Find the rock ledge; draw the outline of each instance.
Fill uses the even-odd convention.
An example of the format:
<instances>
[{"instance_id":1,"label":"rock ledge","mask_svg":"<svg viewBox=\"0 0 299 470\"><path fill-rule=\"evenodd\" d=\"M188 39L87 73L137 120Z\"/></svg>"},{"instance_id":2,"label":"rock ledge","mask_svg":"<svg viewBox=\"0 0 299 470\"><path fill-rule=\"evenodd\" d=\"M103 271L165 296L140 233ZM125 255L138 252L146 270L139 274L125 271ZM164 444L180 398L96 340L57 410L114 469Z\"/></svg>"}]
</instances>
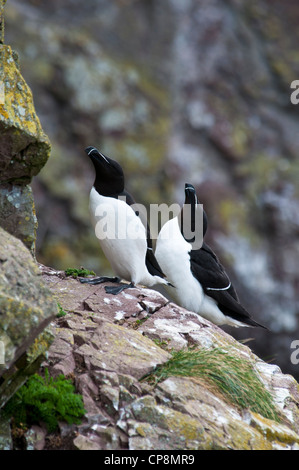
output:
<instances>
[{"instance_id":1,"label":"rock ledge","mask_svg":"<svg viewBox=\"0 0 299 470\"><path fill-rule=\"evenodd\" d=\"M63 374L74 379L78 391L83 395L86 411L85 419L80 426L62 427L61 435L72 436L72 448L83 449L179 450L196 449L299 449L299 393L298 384L292 376L283 374L278 366L266 363L253 354L251 350L208 321L171 303L158 292L140 287L123 292L117 296L106 294L104 285L92 286L82 284L76 279L66 277L63 272L40 266L42 277L66 313L52 324L55 338L50 348L47 360L42 367L48 367L51 375ZM266 387L270 391L282 417L282 422L278 424L248 410L241 410L228 403L223 396L212 391L202 380L188 377L171 377L154 387L139 380L154 367L170 359L169 349L180 349L194 344L201 348L228 347L238 356L252 363ZM168 345L166 350L157 345Z\"/></svg>"}]
</instances>

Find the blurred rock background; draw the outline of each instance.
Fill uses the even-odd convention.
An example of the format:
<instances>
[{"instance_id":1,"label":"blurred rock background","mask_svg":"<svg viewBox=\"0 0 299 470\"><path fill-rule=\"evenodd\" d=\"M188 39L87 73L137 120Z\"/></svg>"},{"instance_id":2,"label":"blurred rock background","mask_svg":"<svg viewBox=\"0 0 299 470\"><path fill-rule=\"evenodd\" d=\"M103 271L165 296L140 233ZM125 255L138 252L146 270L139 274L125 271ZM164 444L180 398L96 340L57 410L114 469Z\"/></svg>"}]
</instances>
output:
<instances>
[{"instance_id":1,"label":"blurred rock background","mask_svg":"<svg viewBox=\"0 0 299 470\"><path fill-rule=\"evenodd\" d=\"M208 2L201 0L58 0L8 0L5 9L5 42L18 51L22 74L32 89L37 113L52 145L51 158L32 183L38 222L36 257L41 263L59 269L83 266L99 273L108 272L109 267L102 256L89 222L88 194L93 181L93 171L83 149L92 144L123 165L127 178L127 187L141 204L183 202L184 182L194 183L209 217L208 242L218 254L236 286L242 302L257 320L268 326L271 332L256 330L228 331L239 339L253 338L249 345L262 359L274 362L299 379L298 365L291 363L291 342L299 338L298 316L299 310L298 236L299 230L298 180L299 108L290 103L290 83L299 77L299 55L297 37L299 6L296 1L260 0L212 0Z\"/></svg>"}]
</instances>

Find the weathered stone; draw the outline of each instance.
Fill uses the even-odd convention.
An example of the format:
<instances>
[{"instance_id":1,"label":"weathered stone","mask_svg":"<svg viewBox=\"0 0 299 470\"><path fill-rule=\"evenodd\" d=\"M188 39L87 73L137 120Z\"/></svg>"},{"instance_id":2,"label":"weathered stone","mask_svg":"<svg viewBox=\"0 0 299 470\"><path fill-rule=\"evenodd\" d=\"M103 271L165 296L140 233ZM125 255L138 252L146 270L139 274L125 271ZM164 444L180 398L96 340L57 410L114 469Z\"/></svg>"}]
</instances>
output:
<instances>
[{"instance_id":1,"label":"weathered stone","mask_svg":"<svg viewBox=\"0 0 299 470\"><path fill-rule=\"evenodd\" d=\"M0 44L3 44L4 42L4 18L3 14L4 6L6 2L6 0L0 0Z\"/></svg>"},{"instance_id":2,"label":"weathered stone","mask_svg":"<svg viewBox=\"0 0 299 470\"><path fill-rule=\"evenodd\" d=\"M28 185L33 177L37 174L47 161L50 151L50 143L43 131L35 110L31 91L22 76L16 59L16 55L9 46L3 44L3 31L0 27L0 128L0 214L1 226L10 233L22 240L27 247L33 252L36 235L37 222L35 214L35 207L32 195L31 189ZM3 2L2 1L0 14L2 19Z\"/></svg>"},{"instance_id":3,"label":"weathered stone","mask_svg":"<svg viewBox=\"0 0 299 470\"><path fill-rule=\"evenodd\" d=\"M297 45L298 8L295 2L284 2L284 9L278 0L220 1L177 0L142 2L127 1L115 2L104 0L96 7L105 12L105 22L101 14L89 15L95 0L60 4L56 1L33 5L31 0L15 0L6 4L6 42L14 45L20 53L22 67L35 94L35 102L51 135L54 151L45 171L34 178L40 229L39 253L44 262L60 268L82 264L107 275L108 266L97 245L93 230L89 226L87 207L92 171L82 152L85 144L93 142L111 157L121 161L129 184L136 200L145 204L182 202L184 182L193 182L209 217L207 239L233 277L241 300L256 319L275 331L275 336L263 331L250 332L255 339L251 346L260 357L274 357L282 369L298 378L298 366L290 361L290 334L298 338L298 214L298 157L297 106L291 103L291 82L299 77ZM233 336L244 340L249 331L231 330ZM54 225L49 222L49 212L59 214L59 223ZM282 339L277 356L277 335ZM76 25L65 30L65 23ZM87 197L77 197L78 191Z\"/></svg>"},{"instance_id":4,"label":"weathered stone","mask_svg":"<svg viewBox=\"0 0 299 470\"><path fill-rule=\"evenodd\" d=\"M275 443L277 447L287 445L296 445L296 448L299 449L299 436L291 430L285 426L279 423L272 424L274 423L272 421L260 416L255 413L251 412L250 415L250 423L254 428L258 429L261 434L268 440Z\"/></svg>"},{"instance_id":5,"label":"weathered stone","mask_svg":"<svg viewBox=\"0 0 299 470\"><path fill-rule=\"evenodd\" d=\"M101 438L102 442L102 449L116 449L114 450L120 449L119 431L117 428L110 426L96 426L94 429L95 433Z\"/></svg>"},{"instance_id":6,"label":"weathered stone","mask_svg":"<svg viewBox=\"0 0 299 470\"><path fill-rule=\"evenodd\" d=\"M4 102L0 107L0 118L1 138L0 142L1 172L0 182L3 183L11 182L23 184L29 183L34 175L36 175L45 164L49 156L50 146L49 140L43 131L34 107L32 93L21 74L11 47L6 45L0 45L1 65L0 76L4 83Z\"/></svg>"},{"instance_id":7,"label":"weathered stone","mask_svg":"<svg viewBox=\"0 0 299 470\"><path fill-rule=\"evenodd\" d=\"M43 450L45 445L46 429L36 425L33 425L27 432L25 435L27 446L27 450Z\"/></svg>"},{"instance_id":8,"label":"weathered stone","mask_svg":"<svg viewBox=\"0 0 299 470\"><path fill-rule=\"evenodd\" d=\"M98 327L91 339L92 344L95 348L95 355L97 359L102 365L102 369L112 370L118 373L133 375L133 377L140 378L147 374L156 366L166 361L171 355L157 346L149 339L141 335L138 331L128 330L124 336L122 327L103 321L100 327Z\"/></svg>"},{"instance_id":9,"label":"weathered stone","mask_svg":"<svg viewBox=\"0 0 299 470\"><path fill-rule=\"evenodd\" d=\"M147 444L147 449L154 449L148 439L145 428L142 428L142 423L150 423L154 428L160 443L160 449L174 449L178 448L191 449L208 449L212 448L212 441L205 435L205 431L201 422L188 415L164 406L158 405L155 399L150 396L146 396L137 400L131 405L133 413L141 427L135 427L135 429L144 439Z\"/></svg>"},{"instance_id":10,"label":"weathered stone","mask_svg":"<svg viewBox=\"0 0 299 470\"><path fill-rule=\"evenodd\" d=\"M0 228L0 337L1 343L4 347L4 359L0 367L1 384L0 389L0 407L2 407L19 386L27 379L28 375L35 371L38 367L53 338L50 330L46 328L57 313L57 306L49 290L44 284L37 266L28 250L21 241L15 238Z\"/></svg>"},{"instance_id":11,"label":"weathered stone","mask_svg":"<svg viewBox=\"0 0 299 470\"><path fill-rule=\"evenodd\" d=\"M4 184L0 184L0 205L2 224L6 231L20 239L33 253L36 239L37 221L35 213L35 206L31 186L27 185L15 185L10 183Z\"/></svg>"},{"instance_id":12,"label":"weathered stone","mask_svg":"<svg viewBox=\"0 0 299 470\"><path fill-rule=\"evenodd\" d=\"M77 450L87 450L89 451L94 450L101 450L101 447L99 442L96 442L92 439L85 436L79 434L74 440L74 444Z\"/></svg>"},{"instance_id":13,"label":"weathered stone","mask_svg":"<svg viewBox=\"0 0 299 470\"><path fill-rule=\"evenodd\" d=\"M180 349L186 347L192 343L201 345L205 347L220 345L222 341L232 341L232 338L228 335L220 328L215 327L206 334L206 328L210 323L195 313L179 308L175 303L169 303L168 305L160 309L153 315L149 316L148 320L140 325L139 330L144 334L153 339L158 339L166 344L169 348Z\"/></svg>"},{"instance_id":14,"label":"weathered stone","mask_svg":"<svg viewBox=\"0 0 299 470\"><path fill-rule=\"evenodd\" d=\"M101 399L107 413L111 416L115 415L116 411L117 413L119 409L119 387L114 387L107 385L102 385L99 392L101 397Z\"/></svg>"},{"instance_id":15,"label":"weathered stone","mask_svg":"<svg viewBox=\"0 0 299 470\"><path fill-rule=\"evenodd\" d=\"M41 217L48 219L49 192L66 221L52 230L53 237L72 232L74 225L68 203L63 207L61 196L67 198L85 223L86 217L84 202L79 207L70 175L68 157L75 163L78 141L92 139L99 126L103 147L126 162L128 171L146 168L152 180L136 178L132 182L134 195L150 202L162 200L158 186L163 187L163 200L181 200L182 194L175 191L170 196L170 187L179 188L192 178L211 221L208 236L229 261L239 287L246 287L245 300L255 316L263 316L285 339L276 359L297 374L296 365L290 365L290 332L296 329L298 302L298 270L294 253L298 253L298 193L296 189L298 136L294 111L289 114L290 83L297 73L296 40L298 9L294 2L286 2L282 10L280 3L261 0L221 2L171 1L131 2L102 2L107 21L102 22L100 14L90 18L90 2L57 7L59 1L45 2L41 9L29 2L16 0L11 8L10 23L12 37L22 45L28 73L39 92L41 110L50 117L50 125L58 155L66 155L44 173L41 186L47 187L47 198L41 198ZM156 294L137 289L116 297L106 295L103 287L84 286L73 280L69 283L63 276L49 275L48 281L67 314L66 319L57 321L56 339L49 354L49 368L53 375L63 371L74 376L90 406L87 427L79 431L77 445L105 448L109 445L148 449L211 446L215 448L296 448L299 427L298 404L298 384L277 367L260 361L250 350L198 316L170 304L156 302ZM188 378L169 378L154 388L132 376L130 367L123 371L124 362L108 354L109 368L103 368L103 358L93 338L105 342L105 334L98 335L98 329L111 324L109 346L123 352L126 335L133 328L167 348L230 346L237 356L252 362L285 420L282 427L229 405L203 384ZM9 177L18 181L3 180L2 197L6 205L3 223L13 219L15 197L19 193L23 199L17 218L30 210L30 195L26 186L37 169L34 158L27 164L27 150L30 160L36 149L31 139L30 102L25 111L14 99L22 100L24 96L15 54L6 46L1 49L2 61L14 78L8 97L15 124L10 132L1 124L3 142L13 154L3 153L1 160ZM56 249L42 248L50 261L67 265L79 241L68 240ZM270 357L277 353L278 336L258 331L256 345L261 357ZM20 237L32 249L34 222L33 206ZM210 431L205 442L199 440L201 419ZM144 75L138 62L146 64L150 56L152 77ZM70 16L76 19L76 26L65 35L65 25ZM62 104L64 119L70 126L66 131L57 117ZM82 163L79 154L73 173L81 175ZM103 407L108 401L114 410L108 418ZM26 120L24 133L17 127L21 116ZM115 440L117 425L127 435ZM94 41L80 26L86 24L86 18ZM147 405L145 411L133 415L140 403ZM86 180L82 176L75 186L83 189ZM3 45L3 23L1 14L0 41ZM116 32L111 44L111 24ZM15 175L9 166L14 157ZM140 21L130 23L134 13ZM34 13L36 27L30 27ZM116 326L123 329L121 340ZM92 251L88 239L88 258ZM0 0L0 15L5 2ZM25 31L26 41L22 38L21 28ZM112 404L118 396L117 409ZM9 229L19 236L13 225ZM167 154L167 166L162 158Z\"/></svg>"},{"instance_id":16,"label":"weathered stone","mask_svg":"<svg viewBox=\"0 0 299 470\"><path fill-rule=\"evenodd\" d=\"M11 433L10 424L10 423L6 416L6 418L2 417L0 412L0 450L12 450L13 446Z\"/></svg>"},{"instance_id":17,"label":"weathered stone","mask_svg":"<svg viewBox=\"0 0 299 470\"><path fill-rule=\"evenodd\" d=\"M77 389L82 393L87 412L87 421L78 427L79 437L75 444L77 448L94 447L98 449L165 450L237 449L248 450L297 449L299 437L298 413L299 389L297 382L290 376L282 374L279 367L264 362L254 355L248 346L239 343L223 330L200 317L167 301L161 294L149 289L136 288L116 297L105 292L105 285L95 286L83 285L77 280L67 278L60 272L49 274L49 269L42 267L43 277L67 313L65 317L56 320L55 340L49 350L48 358L42 367L48 367L51 374L63 369L68 361L61 353L65 347L67 358L74 357L75 366L69 375L74 375ZM178 350L192 345L202 348L227 348L240 359L250 362L271 395L282 419L280 423L274 422L246 409L240 409L234 405L218 390L201 379L192 377L169 377L155 387L139 379L147 372L151 372L161 362L167 361L171 354L156 345L149 337L165 347ZM149 319L136 324L135 318L136 307L142 303L144 307L156 305L146 312ZM115 314L115 310L121 309L128 314L121 326ZM68 310L68 298L71 308L76 311ZM76 310L81 300L81 311ZM82 299L86 309L82 310Z\"/></svg>"}]
</instances>

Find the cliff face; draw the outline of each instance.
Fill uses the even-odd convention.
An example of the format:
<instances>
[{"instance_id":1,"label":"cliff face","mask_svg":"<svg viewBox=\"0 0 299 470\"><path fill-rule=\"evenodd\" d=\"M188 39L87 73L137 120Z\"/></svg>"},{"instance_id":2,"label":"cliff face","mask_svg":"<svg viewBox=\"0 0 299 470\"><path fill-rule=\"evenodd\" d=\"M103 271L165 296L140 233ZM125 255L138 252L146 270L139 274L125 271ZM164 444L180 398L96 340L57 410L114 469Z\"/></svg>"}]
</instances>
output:
<instances>
[{"instance_id":1,"label":"cliff face","mask_svg":"<svg viewBox=\"0 0 299 470\"><path fill-rule=\"evenodd\" d=\"M290 376L282 374L278 366L266 363L253 354L249 348L236 341L222 330L204 319L171 303L158 292L140 287L124 291L118 296L107 294L103 285L89 286L67 276L63 273L40 265L43 279L63 309L66 314L52 323L54 339L42 368L47 368L53 377L62 373L74 380L77 390L82 393L86 412L85 418L78 427L62 425L56 441L58 448L67 448L101 450L158 450L242 449L246 450L297 449L299 444L299 391L297 382ZM249 367L259 379L254 384L254 400L252 404L242 405L236 403L228 388L222 388L194 371L189 375L186 371L186 365L196 350L200 351L201 359L198 365L202 371L206 365L212 368L218 352L222 352L219 367L219 383L224 383L226 363L231 381ZM191 355L164 376L161 371L173 358L174 351L191 351ZM260 397L259 384L269 392L273 400L270 411L258 406ZM252 376L244 374L238 395L250 396ZM44 446L49 444L50 440L43 429L35 427L35 434L43 437ZM202 359L203 352L209 353L214 352L212 361L209 366L209 358ZM143 378L153 373L151 381ZM233 359L237 360L237 370L233 366Z\"/></svg>"},{"instance_id":2,"label":"cliff face","mask_svg":"<svg viewBox=\"0 0 299 470\"><path fill-rule=\"evenodd\" d=\"M17 53L12 50L10 46L4 44L4 1L1 1L1 7L0 16L1 20L0 67L1 98L0 105L0 221L2 227L10 233L23 241L33 254L35 246L37 222L33 197L30 184L32 177L36 175L44 165L48 158L50 150L50 144L47 137L44 133L34 107L32 93L20 72Z\"/></svg>"},{"instance_id":3,"label":"cliff face","mask_svg":"<svg viewBox=\"0 0 299 470\"><path fill-rule=\"evenodd\" d=\"M69 425L60 421L58 431L48 433L42 422L21 431L22 440L10 439L9 422L0 419L0 449L63 450L225 450L296 450L299 445L299 385L292 376L283 374L278 366L264 362L253 353L249 347L238 342L220 328L197 315L171 303L159 292L139 287L127 290L116 296L105 293L104 285L92 286L83 284L61 271L35 264L27 249L17 239L12 251L12 237L3 231L1 247L5 250L0 256L0 261L4 268L0 280L0 288L10 282L10 290L1 293L1 308L5 313L1 327L5 326L6 367L0 367L2 405L38 366L41 375L47 370L51 377L63 375L72 380L78 392L82 394L85 411L81 424ZM60 315L55 318L53 306L57 302L60 307ZM26 286L30 269L30 289ZM51 324L44 333L44 326L51 320Z\"/></svg>"},{"instance_id":4,"label":"cliff face","mask_svg":"<svg viewBox=\"0 0 299 470\"><path fill-rule=\"evenodd\" d=\"M297 366L290 361L290 344L298 335L298 272L296 262L298 251L298 158L297 107L290 103L290 82L298 77L297 31L298 7L293 1L260 1L244 2L239 0L202 2L194 1L111 1L75 3L69 1L38 4L29 0L16 0L6 5L6 38L21 54L23 72L34 91L39 113L54 146L46 171L33 181L39 221L37 249L40 262L60 269L81 264L98 272L110 269L98 251L97 242L90 228L87 207L87 196L94 177L82 149L91 143L121 162L126 171L128 186L138 201L146 204L182 202L184 182L194 183L209 216L208 240L223 261L236 285L242 301L255 318L268 325L273 333L271 339L262 332L255 333L255 350L261 357L274 357L284 370L298 376Z\"/></svg>"},{"instance_id":5,"label":"cliff face","mask_svg":"<svg viewBox=\"0 0 299 470\"><path fill-rule=\"evenodd\" d=\"M30 183L32 176L36 175L48 158L50 145L42 129L34 108L32 94L20 72L16 54L9 45L4 45L4 32L3 9L5 2L1 0L0 5L0 409L28 378L32 374L37 370L53 337L46 328L57 312L57 305L50 292L44 285L33 257L37 223L32 192ZM0 449L7 449L10 445L8 424L3 418L0 411Z\"/></svg>"},{"instance_id":6,"label":"cliff face","mask_svg":"<svg viewBox=\"0 0 299 470\"><path fill-rule=\"evenodd\" d=\"M37 370L53 338L51 332L45 329L54 318L57 312L57 304L53 299L51 293L43 283L38 269L29 251L20 240L12 236L0 228L0 347L1 351L0 358L0 409L26 380L33 373Z\"/></svg>"},{"instance_id":7,"label":"cliff face","mask_svg":"<svg viewBox=\"0 0 299 470\"><path fill-rule=\"evenodd\" d=\"M86 203L78 195L78 187L86 195L91 174L77 155L100 132L95 143L116 158L120 152L138 200L145 203L183 198L178 189L186 180L195 183L212 221L210 238L232 260L231 269L240 289L246 285L245 303L255 305L256 317L270 322L276 332L282 323L295 334L294 304L296 275L291 257L296 248L297 211L292 158L296 155L289 138L288 104L283 104L283 89L296 67L293 53L274 63L274 45L287 49L279 32L297 16L292 2L281 13L277 2L271 3L279 20L270 20L268 2L252 3L250 7L236 0L226 3L172 2L102 2L96 17L93 3L80 4L80 15L72 2L51 2L40 9L34 1L11 2L7 11L8 26L15 34L14 42L24 49L24 71L31 76L37 100L54 142L53 157L35 185L40 212L41 233L39 255L58 262L85 260L94 269L95 244L78 254L86 235ZM20 71L17 55L4 41L3 0L0 4L0 221L0 408L41 364L54 376L62 373L72 379L83 397L86 412L82 425L68 426L61 422L57 436L49 436L41 426L32 426L23 438L27 448L122 449L297 449L299 444L298 385L292 376L283 374L277 365L267 363L230 335L195 314L172 304L158 292L138 287L115 297L105 293L103 286L87 286L57 270L34 263L36 219L30 181L46 163L51 147L36 114L31 92ZM254 333L256 350L266 344L268 357L277 339L272 332ZM0 449L11 449L9 423L0 418ZM290 242L283 253L266 238L267 231ZM265 35L271 68L261 58L263 47L252 31ZM202 373L206 364L217 368L218 383ZM67 33L63 24L74 13L74 29ZM278 302L275 290L278 284L286 287ZM57 319L57 301L66 314ZM261 121L264 127L258 140L254 138ZM65 237L53 248L51 237ZM246 50L251 51L249 63L242 58ZM284 357L286 365L290 354L288 342ZM75 228L79 238L74 242L70 236ZM79 28L88 17L88 29ZM290 334L281 336L281 344L290 338ZM276 130L284 132L282 140L277 138ZM255 104L266 96L263 107ZM259 156L259 147L264 147L265 155ZM242 75L255 69L255 76ZM272 94L280 91L280 100ZM110 30L117 31L111 40ZM278 261L273 268L269 260Z\"/></svg>"}]
</instances>

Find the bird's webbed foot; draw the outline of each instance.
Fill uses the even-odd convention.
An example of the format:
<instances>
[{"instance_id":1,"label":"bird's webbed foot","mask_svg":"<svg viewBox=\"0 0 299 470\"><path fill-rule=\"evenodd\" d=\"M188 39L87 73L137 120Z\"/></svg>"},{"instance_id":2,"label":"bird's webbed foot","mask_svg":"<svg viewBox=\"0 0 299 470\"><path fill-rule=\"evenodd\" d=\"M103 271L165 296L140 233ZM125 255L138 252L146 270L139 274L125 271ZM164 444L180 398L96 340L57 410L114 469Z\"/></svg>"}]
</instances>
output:
<instances>
[{"instance_id":1,"label":"bird's webbed foot","mask_svg":"<svg viewBox=\"0 0 299 470\"><path fill-rule=\"evenodd\" d=\"M120 282L120 278L116 277L100 276L102 277L92 278L79 278L80 282L89 284L94 285L100 284L106 282Z\"/></svg>"},{"instance_id":2,"label":"bird's webbed foot","mask_svg":"<svg viewBox=\"0 0 299 470\"><path fill-rule=\"evenodd\" d=\"M134 283L131 282L130 284L122 284L118 286L105 286L105 291L110 294L116 295L123 291L124 290L129 288L133 288L135 287Z\"/></svg>"}]
</instances>

